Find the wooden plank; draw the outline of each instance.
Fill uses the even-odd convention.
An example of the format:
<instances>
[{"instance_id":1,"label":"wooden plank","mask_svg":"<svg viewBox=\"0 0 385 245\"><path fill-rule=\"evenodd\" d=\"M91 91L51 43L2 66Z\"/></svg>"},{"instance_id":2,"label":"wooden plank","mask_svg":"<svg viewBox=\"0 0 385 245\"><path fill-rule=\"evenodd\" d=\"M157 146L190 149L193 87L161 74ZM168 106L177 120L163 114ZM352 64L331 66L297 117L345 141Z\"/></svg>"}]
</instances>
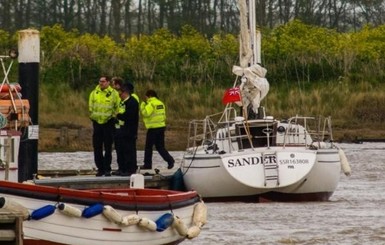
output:
<instances>
[{"instance_id":1,"label":"wooden plank","mask_svg":"<svg viewBox=\"0 0 385 245\"><path fill-rule=\"evenodd\" d=\"M11 230L0 230L0 241L14 241L16 237L15 231Z\"/></svg>"},{"instance_id":2,"label":"wooden plank","mask_svg":"<svg viewBox=\"0 0 385 245\"><path fill-rule=\"evenodd\" d=\"M18 245L23 244L23 218L21 214L6 210L7 209L1 209L0 212L0 244L9 244ZM11 242L12 243L7 243L7 242Z\"/></svg>"},{"instance_id":3,"label":"wooden plank","mask_svg":"<svg viewBox=\"0 0 385 245\"><path fill-rule=\"evenodd\" d=\"M16 215L9 212L7 213L0 213L0 223L14 223L16 218L15 216Z\"/></svg>"},{"instance_id":4,"label":"wooden plank","mask_svg":"<svg viewBox=\"0 0 385 245\"><path fill-rule=\"evenodd\" d=\"M23 218L22 216L18 216L15 222L15 245L23 245Z\"/></svg>"},{"instance_id":5,"label":"wooden plank","mask_svg":"<svg viewBox=\"0 0 385 245\"><path fill-rule=\"evenodd\" d=\"M82 170L74 174L76 170L40 170L37 179L31 180L34 184L49 186L57 186L76 189L112 188L130 188L130 177L126 176L94 177L95 171L93 170ZM145 183L145 188L164 189L169 189L170 187L172 177L175 172L175 169L161 169L159 172L154 169L153 169L139 171L144 175ZM162 173L160 175L156 172ZM87 175L91 173L94 175Z\"/></svg>"}]
</instances>

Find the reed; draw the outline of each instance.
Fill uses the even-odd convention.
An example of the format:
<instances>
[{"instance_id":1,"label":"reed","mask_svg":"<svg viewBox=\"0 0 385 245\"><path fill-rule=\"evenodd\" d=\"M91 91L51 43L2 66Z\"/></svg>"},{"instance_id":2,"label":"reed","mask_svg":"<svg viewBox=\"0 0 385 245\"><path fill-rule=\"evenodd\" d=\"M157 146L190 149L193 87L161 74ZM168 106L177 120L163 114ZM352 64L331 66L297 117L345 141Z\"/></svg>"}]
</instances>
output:
<instances>
[{"instance_id":1,"label":"reed","mask_svg":"<svg viewBox=\"0 0 385 245\"><path fill-rule=\"evenodd\" d=\"M310 85L300 89L296 86L290 86L282 87L272 84L268 95L261 104L266 108L266 113L280 119L285 119L296 115L321 116L331 116L334 124L334 138L338 141L348 141L365 138L385 138L385 124L381 123L385 120L385 106L384 85L375 85L365 82L354 84L339 82L330 82ZM187 138L188 122L193 119L202 119L207 115L213 114L221 111L224 107L221 101L226 87L209 83L195 83L191 82L179 83L157 83L149 82L135 84L135 91L142 99L146 89L154 89L158 94L159 98L165 102L167 109L168 130L166 136L166 142L170 150L183 150L186 145ZM51 129L59 129L64 126L74 130L80 128L91 129L91 124L88 118L88 95L91 89L79 92L71 90L69 86L61 85L56 86L48 85L42 85L40 89L39 117L41 137L39 141L39 150L91 150L90 137L85 137L83 143L76 133L69 147L59 146L59 133L53 134ZM138 143L139 150L143 147L145 130L141 122Z\"/></svg>"},{"instance_id":2,"label":"reed","mask_svg":"<svg viewBox=\"0 0 385 245\"><path fill-rule=\"evenodd\" d=\"M86 93L72 90L66 84L49 84L47 85L42 85L39 90L39 124L44 128L56 128L64 126L77 128L91 126L88 117L88 102Z\"/></svg>"}]
</instances>

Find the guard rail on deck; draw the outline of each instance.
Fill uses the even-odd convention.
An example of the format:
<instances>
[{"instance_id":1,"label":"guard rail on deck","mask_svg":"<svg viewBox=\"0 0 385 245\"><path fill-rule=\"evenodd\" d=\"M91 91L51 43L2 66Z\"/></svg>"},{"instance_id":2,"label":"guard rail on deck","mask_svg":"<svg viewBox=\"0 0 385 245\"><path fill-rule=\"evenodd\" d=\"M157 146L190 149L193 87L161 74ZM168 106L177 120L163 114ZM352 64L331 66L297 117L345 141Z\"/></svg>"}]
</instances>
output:
<instances>
[{"instance_id":1,"label":"guard rail on deck","mask_svg":"<svg viewBox=\"0 0 385 245\"><path fill-rule=\"evenodd\" d=\"M279 122L271 117L267 117L261 119L245 120L241 117L237 117L233 110L225 110L219 119L215 120L218 114L211 115L202 120L194 120L190 122L189 127L188 141L187 150L194 150L201 146L213 144L219 140L227 140L229 147L228 151L232 151L233 143L238 143L238 149L242 149L266 146L268 147L277 145L282 146L292 146L321 147L321 142L333 142L333 138L330 117L311 117L297 116L290 118L284 122Z\"/></svg>"}]
</instances>

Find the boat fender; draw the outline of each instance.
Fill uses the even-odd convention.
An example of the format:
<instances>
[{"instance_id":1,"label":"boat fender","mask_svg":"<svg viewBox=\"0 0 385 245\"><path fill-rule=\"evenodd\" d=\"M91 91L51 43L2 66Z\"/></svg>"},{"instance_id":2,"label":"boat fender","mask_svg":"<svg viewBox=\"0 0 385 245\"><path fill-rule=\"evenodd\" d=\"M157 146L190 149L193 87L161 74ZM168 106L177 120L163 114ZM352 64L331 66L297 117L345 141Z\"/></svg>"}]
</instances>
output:
<instances>
[{"instance_id":1,"label":"boat fender","mask_svg":"<svg viewBox=\"0 0 385 245\"><path fill-rule=\"evenodd\" d=\"M140 217L136 214L131 214L133 215L124 216L122 219L122 225L127 226L133 225L137 225L139 223L140 219Z\"/></svg>"},{"instance_id":2,"label":"boat fender","mask_svg":"<svg viewBox=\"0 0 385 245\"><path fill-rule=\"evenodd\" d=\"M30 215L28 209L23 206L17 202L12 200L12 199L5 197L0 197L0 209L6 209L12 211L17 212L22 214L23 220L28 220Z\"/></svg>"},{"instance_id":3,"label":"boat fender","mask_svg":"<svg viewBox=\"0 0 385 245\"><path fill-rule=\"evenodd\" d=\"M52 205L47 205L35 210L31 213L30 218L33 220L39 220L43 218L47 217L55 212L56 206Z\"/></svg>"},{"instance_id":4,"label":"boat fender","mask_svg":"<svg viewBox=\"0 0 385 245\"><path fill-rule=\"evenodd\" d=\"M189 228L187 232L187 236L185 236L189 239L192 239L198 236L199 235L201 230L200 227L196 226L193 226Z\"/></svg>"},{"instance_id":5,"label":"boat fender","mask_svg":"<svg viewBox=\"0 0 385 245\"><path fill-rule=\"evenodd\" d=\"M204 202L199 202L201 203L196 204L194 208L193 219L193 223L194 225L199 227L200 228L205 224L207 223L207 208Z\"/></svg>"},{"instance_id":6,"label":"boat fender","mask_svg":"<svg viewBox=\"0 0 385 245\"><path fill-rule=\"evenodd\" d=\"M340 147L339 149L339 153L341 165L343 171L346 176L350 176L351 174L351 168L349 164L348 160L344 152Z\"/></svg>"},{"instance_id":7,"label":"boat fender","mask_svg":"<svg viewBox=\"0 0 385 245\"><path fill-rule=\"evenodd\" d=\"M177 231L180 236L185 237L187 236L188 230L187 226L184 223L182 219L177 216L174 215L173 224L172 222L172 227Z\"/></svg>"},{"instance_id":8,"label":"boat fender","mask_svg":"<svg viewBox=\"0 0 385 245\"><path fill-rule=\"evenodd\" d=\"M103 210L103 214L107 219L116 224L121 224L123 220L122 216L112 207L109 205L105 205Z\"/></svg>"},{"instance_id":9,"label":"boat fender","mask_svg":"<svg viewBox=\"0 0 385 245\"><path fill-rule=\"evenodd\" d=\"M82 215L82 211L79 209L67 204L61 203L60 203L57 208L62 213L69 216L77 217L81 217Z\"/></svg>"},{"instance_id":10,"label":"boat fender","mask_svg":"<svg viewBox=\"0 0 385 245\"><path fill-rule=\"evenodd\" d=\"M90 218L102 213L103 211L103 205L99 203L96 203L84 209L82 213L82 216L86 218Z\"/></svg>"},{"instance_id":11,"label":"boat fender","mask_svg":"<svg viewBox=\"0 0 385 245\"><path fill-rule=\"evenodd\" d=\"M327 146L326 142L312 142L311 146L317 149L323 149L327 148Z\"/></svg>"},{"instance_id":12,"label":"boat fender","mask_svg":"<svg viewBox=\"0 0 385 245\"><path fill-rule=\"evenodd\" d=\"M151 231L156 231L157 227L155 222L147 218L141 218L138 224L139 226L147 229Z\"/></svg>"},{"instance_id":13,"label":"boat fender","mask_svg":"<svg viewBox=\"0 0 385 245\"><path fill-rule=\"evenodd\" d=\"M156 231L161 232L165 230L172 225L174 219L173 214L169 213L165 213L155 221L156 225L157 226Z\"/></svg>"}]
</instances>

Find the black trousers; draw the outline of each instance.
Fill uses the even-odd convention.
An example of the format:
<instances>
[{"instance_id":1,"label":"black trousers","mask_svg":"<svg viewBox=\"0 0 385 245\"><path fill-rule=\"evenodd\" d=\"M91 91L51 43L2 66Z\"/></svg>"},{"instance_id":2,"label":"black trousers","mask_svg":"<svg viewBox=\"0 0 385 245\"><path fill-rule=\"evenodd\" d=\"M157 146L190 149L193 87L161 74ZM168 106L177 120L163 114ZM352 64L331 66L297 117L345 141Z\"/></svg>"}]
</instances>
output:
<instances>
[{"instance_id":1,"label":"black trousers","mask_svg":"<svg viewBox=\"0 0 385 245\"><path fill-rule=\"evenodd\" d=\"M123 173L127 173L132 174L136 172L137 168L137 163L136 142L136 137L120 137L119 133L117 131L117 134L115 138L115 148L117 155L118 170Z\"/></svg>"},{"instance_id":2,"label":"black trousers","mask_svg":"<svg viewBox=\"0 0 385 245\"><path fill-rule=\"evenodd\" d=\"M157 128L149 129L147 130L145 147L144 162L144 166L147 167L152 167L152 163L153 145L154 147L154 144L156 149L163 159L165 161L170 165L170 164L174 163L174 159L173 158L165 148L165 127L161 127L163 128Z\"/></svg>"},{"instance_id":3,"label":"black trousers","mask_svg":"<svg viewBox=\"0 0 385 245\"><path fill-rule=\"evenodd\" d=\"M104 124L99 124L93 120L93 136L92 138L94 154L94 158L95 164L98 170L98 173L104 174L105 173L109 173L111 170L112 152L113 138L115 127L114 129L114 124L113 119Z\"/></svg>"}]
</instances>

